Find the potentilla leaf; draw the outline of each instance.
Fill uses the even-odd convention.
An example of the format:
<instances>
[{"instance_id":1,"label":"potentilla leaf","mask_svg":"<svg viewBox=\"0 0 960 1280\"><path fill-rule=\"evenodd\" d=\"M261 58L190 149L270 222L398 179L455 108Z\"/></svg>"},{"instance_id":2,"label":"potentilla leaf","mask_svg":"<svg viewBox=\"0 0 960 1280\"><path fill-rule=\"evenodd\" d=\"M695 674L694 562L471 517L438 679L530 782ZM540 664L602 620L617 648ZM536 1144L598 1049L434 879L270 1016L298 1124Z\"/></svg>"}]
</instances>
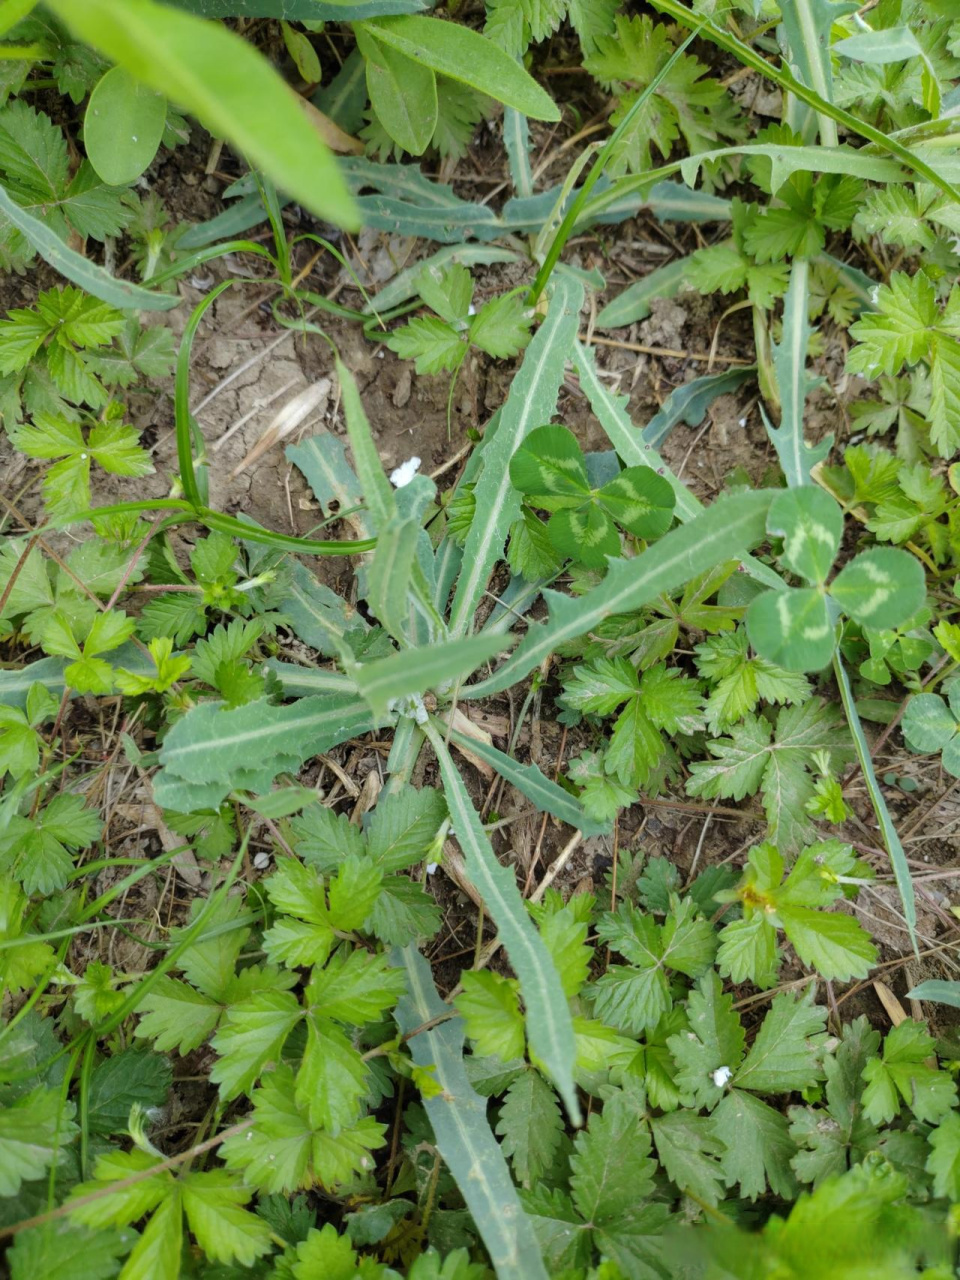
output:
<instances>
[{"instance_id":1,"label":"potentilla leaf","mask_svg":"<svg viewBox=\"0 0 960 1280\"><path fill-rule=\"evenodd\" d=\"M42 1086L0 1107L0 1195L16 1196L23 1181L41 1178L51 1166L64 1158L65 1150L79 1131L73 1121L75 1109L73 1103L63 1101L59 1091Z\"/></svg>"},{"instance_id":2,"label":"potentilla leaf","mask_svg":"<svg viewBox=\"0 0 960 1280\"><path fill-rule=\"evenodd\" d=\"M863 1093L864 1114L876 1124L887 1123L900 1113L902 1104L906 1103L919 1120L932 1124L938 1124L956 1104L957 1085L949 1074L928 1063L934 1056L935 1043L923 1023L907 1019L888 1033L883 1043L882 1057L871 1058L864 1067L863 1080L867 1083Z\"/></svg>"},{"instance_id":3,"label":"potentilla leaf","mask_svg":"<svg viewBox=\"0 0 960 1280\"><path fill-rule=\"evenodd\" d=\"M252 1194L225 1169L190 1172L180 1180L182 1206L192 1233L208 1258L214 1262L227 1263L236 1262L245 1267L251 1266L256 1259L271 1251L273 1247L271 1228L265 1220L244 1207Z\"/></svg>"},{"instance_id":4,"label":"potentilla leaf","mask_svg":"<svg viewBox=\"0 0 960 1280\"><path fill-rule=\"evenodd\" d=\"M699 1107L713 1107L724 1095L724 1085L735 1073L743 1059L745 1035L739 1019L733 1009L733 996L723 992L721 980L712 969L700 979L688 998L687 1007L689 1029L670 1037L667 1044L677 1065L676 1084L681 1093L692 1095Z\"/></svg>"},{"instance_id":5,"label":"potentilla leaf","mask_svg":"<svg viewBox=\"0 0 960 1280\"><path fill-rule=\"evenodd\" d=\"M212 1043L219 1056L211 1071L211 1079L220 1086L222 1097L227 1100L251 1089L266 1064L277 1058L287 1037L303 1016L303 1010L295 997L286 991L265 991L231 1005L226 1011L222 1024Z\"/></svg>"},{"instance_id":6,"label":"potentilla leaf","mask_svg":"<svg viewBox=\"0 0 960 1280\"><path fill-rule=\"evenodd\" d=\"M288 1065L281 1064L264 1076L261 1086L252 1092L254 1128L228 1138L221 1149L228 1168L241 1173L246 1183L268 1194L289 1193L318 1184L332 1192L371 1168L372 1152L384 1145L385 1126L369 1116L362 1117L355 1126L344 1128L335 1136L322 1129L315 1129L295 1098L294 1073Z\"/></svg>"},{"instance_id":7,"label":"potentilla leaf","mask_svg":"<svg viewBox=\"0 0 960 1280\"><path fill-rule=\"evenodd\" d=\"M769 1011L744 1061L731 1082L734 1086L760 1093L778 1093L804 1089L815 1082L822 1074L820 1063L827 1009L815 1004L815 989L812 984L801 998L785 991L774 997Z\"/></svg>"},{"instance_id":8,"label":"potentilla leaf","mask_svg":"<svg viewBox=\"0 0 960 1280\"><path fill-rule=\"evenodd\" d=\"M505 1063L524 1056L525 1048L524 1022L519 1005L517 983L485 970L463 973L461 980L463 992L455 998L456 1007L464 1022L467 1036L474 1040L476 1052L483 1056L495 1056Z\"/></svg>"},{"instance_id":9,"label":"potentilla leaf","mask_svg":"<svg viewBox=\"0 0 960 1280\"><path fill-rule=\"evenodd\" d=\"M535 1069L529 1067L508 1086L495 1131L502 1138L501 1147L511 1160L516 1178L521 1185L529 1188L550 1169L558 1153L564 1129L563 1116L554 1092Z\"/></svg>"},{"instance_id":10,"label":"potentilla leaf","mask_svg":"<svg viewBox=\"0 0 960 1280\"><path fill-rule=\"evenodd\" d=\"M787 937L802 962L829 980L848 981L852 978L865 978L877 962L878 952L869 935L853 917L838 913L829 913L805 907L779 907L778 913Z\"/></svg>"},{"instance_id":11,"label":"potentilla leaf","mask_svg":"<svg viewBox=\"0 0 960 1280\"><path fill-rule=\"evenodd\" d=\"M728 1186L738 1186L740 1195L753 1201L765 1194L768 1186L775 1195L790 1201L796 1194L797 1186L790 1162L798 1150L790 1134L787 1118L764 1101L741 1089L733 1089L723 1097L712 1116L716 1137L726 1145L720 1159Z\"/></svg>"},{"instance_id":12,"label":"potentilla leaf","mask_svg":"<svg viewBox=\"0 0 960 1280\"><path fill-rule=\"evenodd\" d=\"M659 1161L668 1177L681 1192L688 1192L710 1205L716 1205L723 1194L724 1173L720 1160L725 1146L717 1135L712 1118L698 1115L684 1110L678 1110L650 1120L650 1125Z\"/></svg>"}]
</instances>

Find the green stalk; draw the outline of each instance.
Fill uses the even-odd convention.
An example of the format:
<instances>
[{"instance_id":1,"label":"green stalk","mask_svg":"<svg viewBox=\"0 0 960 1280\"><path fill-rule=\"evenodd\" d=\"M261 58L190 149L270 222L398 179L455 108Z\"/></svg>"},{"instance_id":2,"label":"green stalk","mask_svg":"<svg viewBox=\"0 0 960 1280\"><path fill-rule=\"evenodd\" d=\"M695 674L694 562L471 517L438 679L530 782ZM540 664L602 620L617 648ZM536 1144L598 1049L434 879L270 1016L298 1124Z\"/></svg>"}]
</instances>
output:
<instances>
[{"instance_id":1,"label":"green stalk","mask_svg":"<svg viewBox=\"0 0 960 1280\"><path fill-rule=\"evenodd\" d=\"M904 911L904 916L914 953L919 956L916 934L916 905L912 879L903 846L897 833L876 776L868 743L857 711L849 678L838 648L834 655L833 667L847 721L853 738L857 756L869 795L894 872Z\"/></svg>"}]
</instances>

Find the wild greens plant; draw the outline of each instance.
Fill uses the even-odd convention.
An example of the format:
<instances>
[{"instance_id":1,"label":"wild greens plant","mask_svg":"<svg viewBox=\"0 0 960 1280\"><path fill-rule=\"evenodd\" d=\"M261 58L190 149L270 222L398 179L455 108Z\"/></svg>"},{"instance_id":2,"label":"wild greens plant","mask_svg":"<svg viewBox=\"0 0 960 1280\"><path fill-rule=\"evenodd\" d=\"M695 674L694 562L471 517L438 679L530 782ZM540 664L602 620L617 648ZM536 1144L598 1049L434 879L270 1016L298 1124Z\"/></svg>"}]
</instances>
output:
<instances>
[{"instance_id":1,"label":"wild greens plant","mask_svg":"<svg viewBox=\"0 0 960 1280\"><path fill-rule=\"evenodd\" d=\"M942 0L885 0L858 13L832 0L655 1L663 20L606 3L490 4L485 14L425 15L414 0L318 8L314 0L44 0L0 3L0 252L19 271L41 257L66 279L0 322L0 413L40 504L8 498L0 554L0 1235L12 1277L362 1276L416 1280L663 1280L670 1276L950 1276L960 1143L953 1044L907 1013L882 1034L849 1005L882 960L871 931L873 894L894 883L909 945L921 949L912 873L862 720L872 718L950 776L958 774L958 541L955 111L960 29ZM172 393L176 468L167 495L96 504L101 472L135 482L154 466L116 391L161 383L175 358L170 330L137 314L177 307L173 283L229 254L257 261L276 322L331 350L335 324L356 324L427 378L458 373L469 358L516 362L503 400L455 472L387 478L357 379L333 351L347 440L324 430L286 449L330 524L346 516L356 536L299 538L210 506L211 459L189 405L195 337L228 279L185 316ZM681 382L642 429L598 363L585 303L604 277L568 252L573 234L617 225L640 211L700 226L695 247L588 313L605 332L645 319L653 300L691 289L751 316L757 361ZM735 476L706 504L670 463L669 433L756 377L772 478L760 489ZM355 309L300 280L293 251L307 241L357 275L329 236L287 232L282 209L291 201L338 226L416 235L435 244ZM183 110L255 165L221 216L188 230L134 185L187 131ZM534 147L562 115L539 73L584 71L607 107L560 185L538 191ZM481 119L502 131L512 194L497 208L398 160L437 151L445 167L465 154ZM705 822L688 872L629 837L633 806L673 805ZM831 437L810 438L812 396L839 368L873 385ZM528 812L563 852L518 874L510 828ZM746 74L778 89L780 118L761 127L731 92ZM530 709L565 733L557 761L517 748ZM318 579L312 556L356 556L352 599ZM566 385L610 447L587 452L559 398ZM738 823L726 866L707 842L714 816ZM502 749L469 716L472 709L511 715ZM608 864L566 864L592 836L611 840ZM912 997L957 1004L956 986L930 979ZM309 115L271 64L272 53L314 99ZM526 277L499 294L483 273L499 263ZM58 115L29 100L45 86L73 104ZM362 782L348 753L359 741L373 766ZM272 244L237 238L265 219ZM348 790L325 792L315 760ZM524 809L499 813L508 786Z\"/></svg>"}]
</instances>

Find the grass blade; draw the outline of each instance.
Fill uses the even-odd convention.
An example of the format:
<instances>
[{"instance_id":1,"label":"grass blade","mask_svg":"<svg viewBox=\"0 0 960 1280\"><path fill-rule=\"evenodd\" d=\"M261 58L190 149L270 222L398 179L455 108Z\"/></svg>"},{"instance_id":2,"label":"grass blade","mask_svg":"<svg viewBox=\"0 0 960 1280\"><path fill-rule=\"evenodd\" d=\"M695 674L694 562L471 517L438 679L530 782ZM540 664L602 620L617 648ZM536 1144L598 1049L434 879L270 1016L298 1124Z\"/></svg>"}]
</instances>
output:
<instances>
[{"instance_id":1,"label":"grass blade","mask_svg":"<svg viewBox=\"0 0 960 1280\"><path fill-rule=\"evenodd\" d=\"M557 647L590 631L610 615L636 610L666 591L679 587L690 579L724 561L734 558L766 538L766 515L775 491L763 490L720 497L712 507L672 531L637 558L610 560L607 576L601 584L577 599L549 590L542 592L549 605L549 621L531 625L523 642L492 677L461 690L461 698L484 697L509 687L548 657Z\"/></svg>"},{"instance_id":2,"label":"grass blade","mask_svg":"<svg viewBox=\"0 0 960 1280\"><path fill-rule=\"evenodd\" d=\"M894 156L904 165L933 184L954 202L960 202L960 193L951 184L924 161L896 140L849 112L835 105L785 71L772 66L761 52L752 48L732 34L715 26L711 20L703 20L678 0L654 0L655 7L734 55L740 62L778 85L782 90L793 95L816 111L843 125L853 135L864 138L882 151ZM821 157L827 148L815 149ZM825 171L815 166L813 172Z\"/></svg>"},{"instance_id":3,"label":"grass blade","mask_svg":"<svg viewBox=\"0 0 960 1280\"><path fill-rule=\"evenodd\" d=\"M397 1025L405 1036L415 1064L432 1070L443 1092L422 1100L434 1132L437 1148L458 1185L500 1280L548 1280L533 1229L520 1203L503 1154L487 1122L486 1103L470 1085L463 1062L464 1033L461 1018L449 1018L449 1008L439 997L427 961L411 946L394 955L394 961L406 971L408 994L399 1001L396 1011ZM434 1026L427 1025L439 1018L446 1019Z\"/></svg>"},{"instance_id":4,"label":"grass blade","mask_svg":"<svg viewBox=\"0 0 960 1280\"><path fill-rule=\"evenodd\" d=\"M479 892L489 914L496 925L513 968L520 983L526 1012L527 1034L531 1051L549 1074L575 1123L579 1122L580 1112L573 1077L575 1041L571 1016L556 967L525 906L516 883L514 871L499 862L443 738L440 725L430 719L423 727L438 759L445 796L453 828L465 856L467 875Z\"/></svg>"},{"instance_id":5,"label":"grass blade","mask_svg":"<svg viewBox=\"0 0 960 1280\"><path fill-rule=\"evenodd\" d=\"M558 279L547 316L527 349L520 369L513 380L496 433L482 452L483 468L476 487L476 515L464 545L463 570L457 585L451 613L451 634L462 635L469 629L493 568L502 554L509 527L519 514L521 500L509 481L509 460L531 429L552 419L568 352L576 333L584 291L574 280Z\"/></svg>"},{"instance_id":6,"label":"grass blade","mask_svg":"<svg viewBox=\"0 0 960 1280\"><path fill-rule=\"evenodd\" d=\"M636 429L627 412L627 398L616 393L599 377L592 349L577 342L574 346L573 358L579 374L581 389L586 393L592 409L625 466L643 465L653 467L670 481L676 496L675 514L684 524L704 510L701 503L664 463L655 446L658 441L647 439L652 434L660 436L681 417L695 426L700 420L704 394L720 394L730 386L725 381L728 377L739 378L740 370L727 374L709 375L678 387L670 395L659 412L643 431ZM757 581L779 590L783 583L775 571L752 556L744 556L742 563L746 571ZM751 370L743 370L745 377Z\"/></svg>"},{"instance_id":7,"label":"grass blade","mask_svg":"<svg viewBox=\"0 0 960 1280\"><path fill-rule=\"evenodd\" d=\"M394 492L384 472L355 379L337 355L335 365L340 385L348 434L356 472L367 507L377 530L396 514L396 502Z\"/></svg>"},{"instance_id":8,"label":"grass blade","mask_svg":"<svg viewBox=\"0 0 960 1280\"><path fill-rule=\"evenodd\" d=\"M867 789L892 866L903 906L904 917L914 952L918 954L916 931L916 905L912 877L905 853L874 771L870 749L860 719L849 678L840 653L836 651L833 661L834 672L840 691L841 699Z\"/></svg>"},{"instance_id":9,"label":"grass blade","mask_svg":"<svg viewBox=\"0 0 960 1280\"><path fill-rule=\"evenodd\" d=\"M193 341L200 323L206 311L233 282L226 280L217 285L195 308L184 330L179 347L176 367L174 407L175 415L175 431L180 479L184 495L193 507L200 507L205 501L207 494L202 494L195 469L192 446L192 436L201 434L189 408L190 374L190 364Z\"/></svg>"}]
</instances>

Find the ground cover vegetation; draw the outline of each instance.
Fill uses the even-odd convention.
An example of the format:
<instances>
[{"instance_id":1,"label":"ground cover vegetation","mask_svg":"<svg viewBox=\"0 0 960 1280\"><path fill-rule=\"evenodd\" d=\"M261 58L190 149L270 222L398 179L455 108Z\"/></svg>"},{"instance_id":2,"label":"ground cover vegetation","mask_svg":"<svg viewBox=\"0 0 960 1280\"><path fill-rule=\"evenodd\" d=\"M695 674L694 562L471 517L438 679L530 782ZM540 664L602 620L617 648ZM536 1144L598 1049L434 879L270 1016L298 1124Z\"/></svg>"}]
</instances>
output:
<instances>
[{"instance_id":1,"label":"ground cover vegetation","mask_svg":"<svg viewBox=\"0 0 960 1280\"><path fill-rule=\"evenodd\" d=\"M960 731L960 28L954 0L492 0L431 6L422 0L0 0L0 417L0 993L0 1249L12 1280L172 1280L177 1277L631 1280L955 1277L960 1196L955 872ZM321 373L286 401L228 478L284 452L273 486L231 500L223 443L292 384L276 388L215 441L200 410L284 338ZM209 355L233 304L259 325L257 360ZM744 448L704 479L722 403L736 404ZM681 349L660 322L676 306L699 308L706 338ZM414 380L440 429L427 462L425 412L393 431ZM392 400L373 413L370 368L389 357L398 372ZM673 372L640 411L631 392L652 359ZM671 814L686 825L674 841L656 839Z\"/></svg>"}]
</instances>

